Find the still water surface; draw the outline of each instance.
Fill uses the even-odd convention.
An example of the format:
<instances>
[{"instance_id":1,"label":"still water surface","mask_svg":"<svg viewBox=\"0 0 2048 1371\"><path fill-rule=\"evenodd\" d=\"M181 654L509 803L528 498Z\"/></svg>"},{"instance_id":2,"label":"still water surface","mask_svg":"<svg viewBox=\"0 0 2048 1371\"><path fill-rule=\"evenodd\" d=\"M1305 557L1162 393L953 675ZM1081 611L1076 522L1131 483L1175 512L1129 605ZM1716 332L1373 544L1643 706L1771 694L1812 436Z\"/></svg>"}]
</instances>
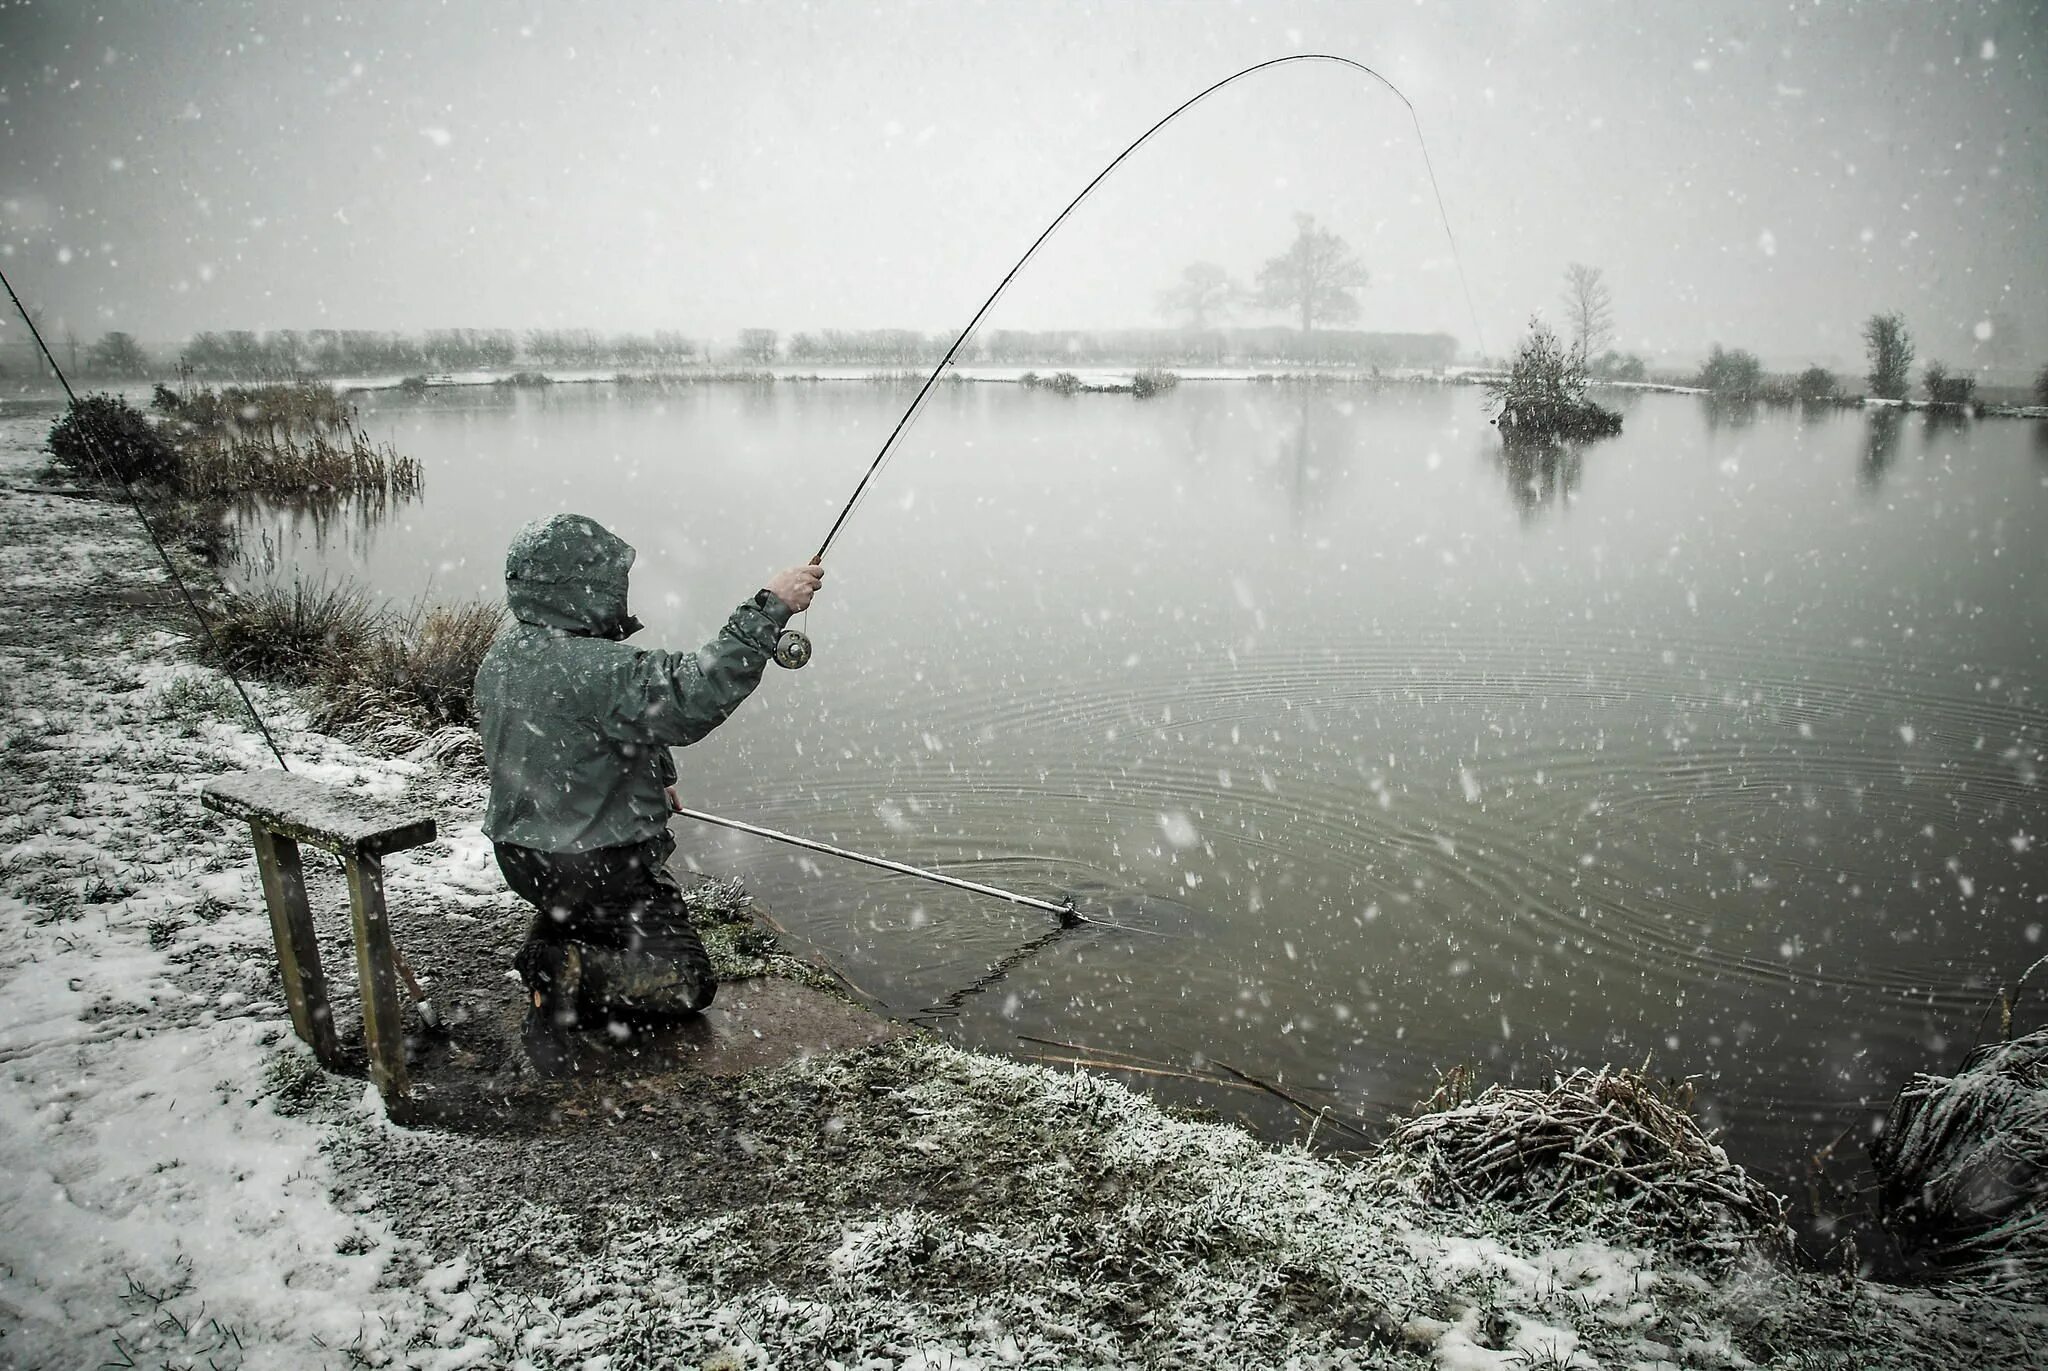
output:
<instances>
[{"instance_id":1,"label":"still water surface","mask_svg":"<svg viewBox=\"0 0 2048 1371\"><path fill-rule=\"evenodd\" d=\"M1802 1192L1806 1158L1848 1129L1849 1156L1907 1072L1954 1066L2000 986L2046 951L2042 769L2048 729L2048 450L2030 423L1712 409L1691 396L1629 398L1624 436L1551 461L1506 461L1471 389L1326 389L1208 381L1150 401L972 385L944 387L833 550L808 670L774 673L733 722L679 759L693 806L1035 893L1082 890L1140 932L1096 930L1055 941L985 989L961 992L1048 924L1044 916L686 824L678 834L693 866L740 875L801 939L898 1012L942 1005L946 1030L979 1047L1060 1055L1019 1035L1126 1051L1169 1064L1221 1061L1374 1117L1426 1094L1436 1068L1467 1059L1526 1082L1550 1067L1621 1061L1700 1077L1702 1104L1737 1156ZM835 382L626 394L605 386L370 399L366 423L426 464L427 497L371 525L261 522L299 564L350 570L397 597L497 595L505 541L521 521L566 507L596 516L640 547L634 603L660 645L700 642L773 568L808 558L910 394L895 386ZM1224 1110L1294 1127L1271 1097L1217 1092Z\"/></svg>"}]
</instances>

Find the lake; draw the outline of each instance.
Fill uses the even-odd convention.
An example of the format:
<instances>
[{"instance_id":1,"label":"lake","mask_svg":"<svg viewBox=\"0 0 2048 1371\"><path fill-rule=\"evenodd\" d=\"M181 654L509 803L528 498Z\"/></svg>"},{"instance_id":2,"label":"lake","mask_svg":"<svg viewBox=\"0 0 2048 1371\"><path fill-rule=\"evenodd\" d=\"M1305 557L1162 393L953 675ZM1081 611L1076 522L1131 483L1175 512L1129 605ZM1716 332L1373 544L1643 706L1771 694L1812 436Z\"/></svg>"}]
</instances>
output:
<instances>
[{"instance_id":1,"label":"lake","mask_svg":"<svg viewBox=\"0 0 2048 1371\"><path fill-rule=\"evenodd\" d=\"M1047 916L691 824L678 829L690 865L743 878L795 937L879 1000L975 1047L1056 1058L1130 1054L1165 1072L1218 1063L1372 1120L1411 1105L1455 1062L1527 1084L1551 1068L1610 1062L1699 1077L1700 1106L1736 1155L1803 1199L1808 1158L1838 1138L1838 1177L1909 1072L1951 1069L1979 1034L1996 1034L1996 992L2044 952L2042 762L2048 727L2048 445L2038 424L1854 410L1719 409L1692 395L1624 395L1625 433L1568 455L1507 460L1472 388L1309 386L1205 380L1150 400L983 384L943 385L833 548L804 672L775 671L731 724L679 757L687 804L1038 895L1075 891L1116 926L1057 938L992 979L986 970L1052 926ZM653 645L701 642L774 568L808 559L912 393L911 386L843 381L621 390L608 385L365 396L365 424L426 465L426 497L373 522L258 517L251 535L292 564L355 573L395 597L498 595L506 539L523 520L566 508L592 514L640 548L633 600ZM1132 1082L1300 1137L1305 1122L1272 1094L1130 1072Z\"/></svg>"}]
</instances>

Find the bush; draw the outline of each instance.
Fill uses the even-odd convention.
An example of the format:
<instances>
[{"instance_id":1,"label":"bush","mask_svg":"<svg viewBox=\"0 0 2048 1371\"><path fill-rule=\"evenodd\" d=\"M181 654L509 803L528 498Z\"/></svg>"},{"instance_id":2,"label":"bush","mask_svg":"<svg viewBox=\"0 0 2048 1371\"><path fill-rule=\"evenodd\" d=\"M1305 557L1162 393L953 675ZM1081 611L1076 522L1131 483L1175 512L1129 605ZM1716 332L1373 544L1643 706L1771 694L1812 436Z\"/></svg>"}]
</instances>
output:
<instances>
[{"instance_id":1,"label":"bush","mask_svg":"<svg viewBox=\"0 0 2048 1371\"><path fill-rule=\"evenodd\" d=\"M1835 377L1826 368L1816 365L1808 368L1799 375L1794 386L1795 394L1799 400L1810 403L1824 403L1834 399L1838 391L1838 384Z\"/></svg>"},{"instance_id":2,"label":"bush","mask_svg":"<svg viewBox=\"0 0 2048 1371\"><path fill-rule=\"evenodd\" d=\"M1924 373L1924 380L1929 400L1934 404L1960 406L1968 405L1973 400L1976 383L1974 376L1950 376L1940 361L1930 362Z\"/></svg>"},{"instance_id":3,"label":"bush","mask_svg":"<svg viewBox=\"0 0 2048 1371\"><path fill-rule=\"evenodd\" d=\"M175 448L149 418L119 397L100 393L77 400L50 429L48 443L56 464L83 478L129 482L161 480L174 476L178 463Z\"/></svg>"},{"instance_id":4,"label":"bush","mask_svg":"<svg viewBox=\"0 0 2048 1371\"><path fill-rule=\"evenodd\" d=\"M1155 368L1139 370L1133 377L1132 388L1133 394L1141 398L1153 396L1174 389L1180 382L1180 377L1172 371Z\"/></svg>"},{"instance_id":5,"label":"bush","mask_svg":"<svg viewBox=\"0 0 2048 1371\"><path fill-rule=\"evenodd\" d=\"M380 616L367 591L355 585L295 580L289 587L272 585L235 598L215 622L207 653L214 663L234 672L289 684L307 684L331 670L331 663L361 654L377 629Z\"/></svg>"},{"instance_id":6,"label":"bush","mask_svg":"<svg viewBox=\"0 0 2048 1371\"><path fill-rule=\"evenodd\" d=\"M1505 438L1543 441L1592 438L1620 432L1621 416L1592 402L1586 395L1583 364L1540 319L1531 319L1530 331L1518 346L1507 377L1486 381L1489 402L1500 406L1495 421Z\"/></svg>"},{"instance_id":7,"label":"bush","mask_svg":"<svg viewBox=\"0 0 2048 1371\"><path fill-rule=\"evenodd\" d=\"M492 382L493 386L507 386L521 389L546 387L555 384L552 378L543 373L531 371L520 371Z\"/></svg>"},{"instance_id":8,"label":"bush","mask_svg":"<svg viewBox=\"0 0 2048 1371\"><path fill-rule=\"evenodd\" d=\"M2048 406L2048 367L2044 367L2040 374L2036 378L2034 390L2036 403L2043 406Z\"/></svg>"},{"instance_id":9,"label":"bush","mask_svg":"<svg viewBox=\"0 0 2048 1371\"><path fill-rule=\"evenodd\" d=\"M1632 354L1623 354L1611 349L1589 365L1588 374L1599 379L1630 382L1640 382L1646 380L1647 368L1642 358Z\"/></svg>"},{"instance_id":10,"label":"bush","mask_svg":"<svg viewBox=\"0 0 2048 1371\"><path fill-rule=\"evenodd\" d=\"M1083 389L1083 384L1078 376L1072 372L1062 371L1044 378L1033 372L1027 372L1020 379L1020 384L1028 388L1046 388L1060 394L1074 394Z\"/></svg>"},{"instance_id":11,"label":"bush","mask_svg":"<svg viewBox=\"0 0 2048 1371\"><path fill-rule=\"evenodd\" d=\"M1754 394L1759 390L1762 377L1761 363L1756 356L1742 349L1725 350L1718 344L1714 344L1709 358L1696 378L1695 385L1719 395L1742 397Z\"/></svg>"}]
</instances>

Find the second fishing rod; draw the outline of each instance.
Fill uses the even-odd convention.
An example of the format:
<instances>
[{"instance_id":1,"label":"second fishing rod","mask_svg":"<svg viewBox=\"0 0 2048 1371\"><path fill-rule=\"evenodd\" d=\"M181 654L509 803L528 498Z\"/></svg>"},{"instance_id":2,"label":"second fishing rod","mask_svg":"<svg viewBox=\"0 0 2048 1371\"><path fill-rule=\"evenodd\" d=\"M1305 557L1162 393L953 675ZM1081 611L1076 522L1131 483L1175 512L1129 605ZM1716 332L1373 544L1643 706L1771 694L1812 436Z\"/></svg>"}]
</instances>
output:
<instances>
[{"instance_id":1,"label":"second fishing rod","mask_svg":"<svg viewBox=\"0 0 2048 1371\"><path fill-rule=\"evenodd\" d=\"M1163 128L1211 96L1238 81L1269 70L1301 64L1333 64L1363 74L1388 89L1408 111L1442 223L1473 322L1476 340L1480 335L1469 286L1416 112L1407 97L1385 76L1354 59L1323 53L1287 55L1256 63L1217 81L1184 101L1143 132L1102 168L1038 235L997 284L932 369L874 457L828 531L810 564L819 567L854 511L858 508L902 437L914 423L944 372L954 363L1003 294L1036 253L1087 198L1112 173ZM780 633L774 655L777 664L789 669L800 669L813 658L813 642L804 631L791 627Z\"/></svg>"}]
</instances>

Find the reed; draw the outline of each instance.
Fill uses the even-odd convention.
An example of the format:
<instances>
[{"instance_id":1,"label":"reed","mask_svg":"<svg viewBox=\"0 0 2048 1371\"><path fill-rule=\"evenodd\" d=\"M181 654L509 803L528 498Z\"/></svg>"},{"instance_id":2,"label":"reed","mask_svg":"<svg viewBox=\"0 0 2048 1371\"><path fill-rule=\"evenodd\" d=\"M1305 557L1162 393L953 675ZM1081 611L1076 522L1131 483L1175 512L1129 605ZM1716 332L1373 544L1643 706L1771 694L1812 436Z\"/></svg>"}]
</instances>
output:
<instances>
[{"instance_id":1,"label":"reed","mask_svg":"<svg viewBox=\"0 0 2048 1371\"><path fill-rule=\"evenodd\" d=\"M352 413L330 385L304 379L286 383L252 386L200 387L177 392L159 384L151 404L189 434L215 434L249 429L318 431L351 422Z\"/></svg>"},{"instance_id":2,"label":"reed","mask_svg":"<svg viewBox=\"0 0 2048 1371\"><path fill-rule=\"evenodd\" d=\"M290 427L266 428L235 427L196 432L183 442L177 482L180 493L188 498L205 499L247 495L290 496L313 493L339 495L372 493L401 498L417 496L423 488L423 471L418 460L399 453L388 443L376 443L349 417L306 433Z\"/></svg>"}]
</instances>

